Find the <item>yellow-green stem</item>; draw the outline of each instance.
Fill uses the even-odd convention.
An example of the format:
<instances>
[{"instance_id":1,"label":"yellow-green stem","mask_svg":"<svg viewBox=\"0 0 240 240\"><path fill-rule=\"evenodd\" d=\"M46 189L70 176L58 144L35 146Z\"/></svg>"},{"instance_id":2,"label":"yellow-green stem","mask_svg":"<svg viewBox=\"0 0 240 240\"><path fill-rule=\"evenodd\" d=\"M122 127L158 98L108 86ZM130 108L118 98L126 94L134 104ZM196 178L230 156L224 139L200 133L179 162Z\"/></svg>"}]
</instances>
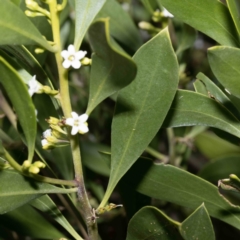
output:
<instances>
[{"instance_id":1,"label":"yellow-green stem","mask_svg":"<svg viewBox=\"0 0 240 240\"><path fill-rule=\"evenodd\" d=\"M91 206L89 202L84 183L80 151L79 142L78 136L73 136L68 133L72 152L73 161L75 174L75 180L77 184L78 188L78 197L82 209L83 217L85 220L88 229L89 239L93 240L97 240L98 238L97 225L95 221L92 221L92 211ZM62 58L60 53L61 51L60 30L60 26L57 5L57 0L49 0L49 6L51 18L53 35L54 41L57 46L59 51L55 53L55 57L58 69L59 76L60 92L60 100L63 112L65 117L71 117L71 113L72 111L69 93L68 73L62 66Z\"/></svg>"}]
</instances>

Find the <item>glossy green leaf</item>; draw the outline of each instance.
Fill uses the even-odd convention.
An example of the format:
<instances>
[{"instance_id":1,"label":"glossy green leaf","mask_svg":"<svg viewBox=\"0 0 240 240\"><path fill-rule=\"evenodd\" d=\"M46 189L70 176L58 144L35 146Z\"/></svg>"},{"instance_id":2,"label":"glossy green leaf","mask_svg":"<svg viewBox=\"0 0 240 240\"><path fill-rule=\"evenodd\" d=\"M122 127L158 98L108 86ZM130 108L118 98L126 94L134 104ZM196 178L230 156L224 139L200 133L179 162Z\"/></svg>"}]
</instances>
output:
<instances>
[{"instance_id":1,"label":"glossy green leaf","mask_svg":"<svg viewBox=\"0 0 240 240\"><path fill-rule=\"evenodd\" d=\"M236 174L234 175L240 176L240 152L239 154L235 154L231 153L233 154L224 155L214 159L209 163L205 165L201 171L199 172L199 176L207 180L216 184L217 184L218 180L226 178L231 174Z\"/></svg>"},{"instance_id":2,"label":"glossy green leaf","mask_svg":"<svg viewBox=\"0 0 240 240\"><path fill-rule=\"evenodd\" d=\"M82 240L82 239L78 234L67 220L62 214L50 197L47 195L45 195L31 202L31 205L48 215L49 215L65 229L69 233L70 233L73 238L78 240Z\"/></svg>"},{"instance_id":3,"label":"glossy green leaf","mask_svg":"<svg viewBox=\"0 0 240 240\"><path fill-rule=\"evenodd\" d=\"M97 20L90 28L89 31L89 37L90 43L94 52L92 59L92 64L90 82L90 91L88 104L87 111L88 115L98 104L111 95L131 83L136 75L136 65L129 56L124 53L117 50L113 47L110 41L109 30L109 20L107 19Z\"/></svg>"},{"instance_id":4,"label":"glossy green leaf","mask_svg":"<svg viewBox=\"0 0 240 240\"><path fill-rule=\"evenodd\" d=\"M172 220L168 217L162 212L156 208L154 207L144 207L136 213L130 221L128 227L127 236L126 240L179 240L183 239L180 234L178 230L179 223L176 222Z\"/></svg>"},{"instance_id":5,"label":"glossy green leaf","mask_svg":"<svg viewBox=\"0 0 240 240\"><path fill-rule=\"evenodd\" d=\"M208 50L208 57L210 66L214 74L217 78L220 83L232 94L240 98L240 71L239 67L240 57L240 49L231 47L224 47L218 46L220 47L213 47Z\"/></svg>"},{"instance_id":6,"label":"glossy green leaf","mask_svg":"<svg viewBox=\"0 0 240 240\"><path fill-rule=\"evenodd\" d=\"M1 17L0 22L0 33L1 31L0 45L29 45L38 44L50 51L54 51L54 48L50 45L48 43L42 36L36 27L32 23L20 8L14 4L10 1L2 1L1 4L0 13Z\"/></svg>"},{"instance_id":7,"label":"glossy green leaf","mask_svg":"<svg viewBox=\"0 0 240 240\"><path fill-rule=\"evenodd\" d=\"M174 100L164 124L165 127L173 127L188 126L199 125L208 126L220 129L236 136L240 138L240 129L239 120L226 108L221 104L215 100L211 98L201 94L190 91L182 90L178 90Z\"/></svg>"},{"instance_id":8,"label":"glossy green leaf","mask_svg":"<svg viewBox=\"0 0 240 240\"><path fill-rule=\"evenodd\" d=\"M130 184L135 186L137 191L150 197L167 201L192 209L196 209L200 205L204 203L207 210L210 216L217 218L239 229L240 229L240 209L232 207L219 195L217 187L201 178L186 171L170 165L158 164L153 164L149 161L139 159L126 175Z\"/></svg>"},{"instance_id":9,"label":"glossy green leaf","mask_svg":"<svg viewBox=\"0 0 240 240\"><path fill-rule=\"evenodd\" d=\"M240 153L240 148L237 146L223 139L212 133L208 132L206 132L199 134L195 139L195 144L202 154L206 156L207 158L212 159L216 158L233 153Z\"/></svg>"},{"instance_id":10,"label":"glossy green leaf","mask_svg":"<svg viewBox=\"0 0 240 240\"><path fill-rule=\"evenodd\" d=\"M133 58L137 65L138 69L136 79L127 87L119 92L117 103L112 125L112 133L111 170L109 183L104 201L109 197L117 183L147 147L159 129L168 111L174 97L177 88L178 80L178 64L171 43L167 29L165 29L140 48Z\"/></svg>"},{"instance_id":11,"label":"glossy green leaf","mask_svg":"<svg viewBox=\"0 0 240 240\"><path fill-rule=\"evenodd\" d=\"M52 193L66 193L75 192L71 189L65 189L53 186L49 184L38 182L30 178L25 177L18 173L12 170L5 170L0 172L0 180L1 184L0 193L0 214L2 214L12 210L23 205L32 200L45 194Z\"/></svg>"},{"instance_id":12,"label":"glossy green leaf","mask_svg":"<svg viewBox=\"0 0 240 240\"><path fill-rule=\"evenodd\" d=\"M189 48L192 47L196 39L197 33L195 29L185 24L184 24L181 32L180 41L176 51L176 54L179 55L184 51Z\"/></svg>"},{"instance_id":13,"label":"glossy green leaf","mask_svg":"<svg viewBox=\"0 0 240 240\"><path fill-rule=\"evenodd\" d=\"M35 108L30 97L26 86L20 78L18 74L15 69L11 66L0 56L0 68L1 76L0 81L4 88L16 112L19 121L23 130L28 148L28 159L31 161L34 153L36 133L36 123Z\"/></svg>"},{"instance_id":14,"label":"glossy green leaf","mask_svg":"<svg viewBox=\"0 0 240 240\"><path fill-rule=\"evenodd\" d=\"M215 240L215 236L212 224L206 208L205 207L203 203L202 205L193 212L188 218L183 221L180 227L181 234L185 240L191 240L195 239L200 240Z\"/></svg>"},{"instance_id":15,"label":"glossy green leaf","mask_svg":"<svg viewBox=\"0 0 240 240\"><path fill-rule=\"evenodd\" d=\"M240 34L240 4L239 0L228 0L226 1L232 17L239 34Z\"/></svg>"},{"instance_id":16,"label":"glossy green leaf","mask_svg":"<svg viewBox=\"0 0 240 240\"><path fill-rule=\"evenodd\" d=\"M76 15L75 26L75 36L74 43L75 49L79 49L79 48L86 33L88 29L95 17L101 9L106 1L107 0L91 0L85 1L79 0L75 0L75 11Z\"/></svg>"},{"instance_id":17,"label":"glossy green leaf","mask_svg":"<svg viewBox=\"0 0 240 240\"><path fill-rule=\"evenodd\" d=\"M3 215L0 215L0 225L5 227L6 228L14 231L22 235L23 235L34 238L35 239L58 239L62 237L65 237L65 235L61 233L52 225L39 213L32 207L29 205L25 205L21 207ZM9 238L7 239L11 239L13 238Z\"/></svg>"},{"instance_id":18,"label":"glossy green leaf","mask_svg":"<svg viewBox=\"0 0 240 240\"><path fill-rule=\"evenodd\" d=\"M219 43L223 45L232 46L239 46L239 39L230 14L226 6L219 1L215 0L174 0L176 1L168 0L156 0L161 4L171 13L178 19L188 24L194 28L206 34Z\"/></svg>"},{"instance_id":19,"label":"glossy green leaf","mask_svg":"<svg viewBox=\"0 0 240 240\"><path fill-rule=\"evenodd\" d=\"M101 11L99 13L96 18L109 18L110 20L110 35L112 36L127 47L134 51L136 51L142 44L142 40L139 32L132 19L126 11L124 11L122 7L117 1L113 0L107 0Z\"/></svg>"}]
</instances>

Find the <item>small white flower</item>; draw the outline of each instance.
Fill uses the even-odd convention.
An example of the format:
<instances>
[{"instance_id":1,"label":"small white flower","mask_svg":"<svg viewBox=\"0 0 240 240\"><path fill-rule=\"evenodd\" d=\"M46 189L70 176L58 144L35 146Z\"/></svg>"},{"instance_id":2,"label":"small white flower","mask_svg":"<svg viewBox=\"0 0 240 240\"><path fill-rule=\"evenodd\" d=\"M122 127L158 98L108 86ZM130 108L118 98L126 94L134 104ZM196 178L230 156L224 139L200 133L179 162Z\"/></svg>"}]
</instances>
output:
<instances>
[{"instance_id":1,"label":"small white flower","mask_svg":"<svg viewBox=\"0 0 240 240\"><path fill-rule=\"evenodd\" d=\"M61 55L64 59L63 64L62 62L63 67L67 69L71 66L76 69L80 68L81 66L80 60L84 58L87 53L86 51L81 51L81 50L76 52L75 47L73 45L69 45L68 48L68 50L63 50L61 53Z\"/></svg>"},{"instance_id":2,"label":"small white flower","mask_svg":"<svg viewBox=\"0 0 240 240\"><path fill-rule=\"evenodd\" d=\"M88 116L87 114L83 114L79 116L78 115L76 112L71 112L72 118L67 118L66 120L66 124L73 127L72 128L71 135L74 135L78 133L78 132L82 134L87 133L89 131L87 122Z\"/></svg>"},{"instance_id":3,"label":"small white flower","mask_svg":"<svg viewBox=\"0 0 240 240\"><path fill-rule=\"evenodd\" d=\"M30 81L27 82L29 83L27 83L29 87L28 91L31 97L32 97L33 94L36 93L40 92L41 88L42 90L42 86L36 79L36 75L34 75Z\"/></svg>"},{"instance_id":4,"label":"small white flower","mask_svg":"<svg viewBox=\"0 0 240 240\"><path fill-rule=\"evenodd\" d=\"M44 147L48 145L49 145L49 143L46 139L42 139L41 141L42 147Z\"/></svg>"},{"instance_id":5,"label":"small white flower","mask_svg":"<svg viewBox=\"0 0 240 240\"><path fill-rule=\"evenodd\" d=\"M163 12L162 10L162 15L165 17L173 18L174 16L164 8Z\"/></svg>"},{"instance_id":6,"label":"small white flower","mask_svg":"<svg viewBox=\"0 0 240 240\"><path fill-rule=\"evenodd\" d=\"M46 140L46 138L52 136L52 130L51 129L47 129L47 130L43 132L43 136Z\"/></svg>"}]
</instances>

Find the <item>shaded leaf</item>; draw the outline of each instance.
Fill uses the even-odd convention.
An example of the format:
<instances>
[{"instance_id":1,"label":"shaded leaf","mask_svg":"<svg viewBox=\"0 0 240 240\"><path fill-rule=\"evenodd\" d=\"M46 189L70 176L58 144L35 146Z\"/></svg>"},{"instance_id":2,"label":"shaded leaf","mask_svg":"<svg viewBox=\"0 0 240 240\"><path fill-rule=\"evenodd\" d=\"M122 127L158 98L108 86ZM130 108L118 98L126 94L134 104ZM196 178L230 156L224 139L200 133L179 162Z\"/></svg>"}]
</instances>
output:
<instances>
[{"instance_id":1,"label":"shaded leaf","mask_svg":"<svg viewBox=\"0 0 240 240\"><path fill-rule=\"evenodd\" d=\"M217 184L218 180L223 179L227 177L231 174L236 174L234 175L240 176L240 153L238 154L232 154L234 153L227 155L217 157L219 158L212 159L212 161L204 166L201 170L198 175L203 178L207 180L216 184Z\"/></svg>"},{"instance_id":2,"label":"shaded leaf","mask_svg":"<svg viewBox=\"0 0 240 240\"><path fill-rule=\"evenodd\" d=\"M31 202L31 205L43 212L49 215L54 218L54 220L60 224L66 231L71 234L74 239L82 240L82 239L78 234L67 220L62 214L55 204L48 195L45 195Z\"/></svg>"},{"instance_id":3,"label":"shaded leaf","mask_svg":"<svg viewBox=\"0 0 240 240\"><path fill-rule=\"evenodd\" d=\"M212 159L220 157L226 155L224 156L234 153L240 153L240 148L237 146L221 138L220 138L214 134L209 132L205 132L200 134L195 138L195 144L197 147L201 152L204 155L208 158L212 160Z\"/></svg>"},{"instance_id":4,"label":"shaded leaf","mask_svg":"<svg viewBox=\"0 0 240 240\"><path fill-rule=\"evenodd\" d=\"M65 236L65 235L61 233L52 225L40 214L34 209L30 205L26 205L21 207L3 215L0 215L0 225L1 225L20 234L22 234L31 237L35 239L58 239Z\"/></svg>"},{"instance_id":5,"label":"shaded leaf","mask_svg":"<svg viewBox=\"0 0 240 240\"><path fill-rule=\"evenodd\" d=\"M230 14L226 6L219 1L215 0L174 0L176 1L168 0L156 0L161 4L178 19L188 24L194 28L206 34L219 43L223 45L232 46L239 46L239 39Z\"/></svg>"},{"instance_id":6,"label":"shaded leaf","mask_svg":"<svg viewBox=\"0 0 240 240\"><path fill-rule=\"evenodd\" d=\"M142 44L142 40L140 36L140 34L134 23L132 19L126 11L124 11L120 4L117 1L113 0L107 0L102 9L99 13L96 18L109 18L110 20L110 25L109 23L111 37L112 36L127 47L131 49L132 51L136 51Z\"/></svg>"},{"instance_id":7,"label":"shaded leaf","mask_svg":"<svg viewBox=\"0 0 240 240\"><path fill-rule=\"evenodd\" d=\"M75 26L75 36L74 43L75 49L77 49L78 50L86 33L88 29L95 17L101 9L106 1L107 0L91 0L85 1L79 0L75 0L75 11L76 15Z\"/></svg>"},{"instance_id":8,"label":"shaded leaf","mask_svg":"<svg viewBox=\"0 0 240 240\"><path fill-rule=\"evenodd\" d=\"M70 189L65 189L53 186L49 184L38 182L30 178L25 177L18 173L12 170L5 170L0 172L0 180L1 184L0 193L0 214L2 214L12 210L23 205L32 200L45 194L52 193L66 193L75 192Z\"/></svg>"},{"instance_id":9,"label":"shaded leaf","mask_svg":"<svg viewBox=\"0 0 240 240\"><path fill-rule=\"evenodd\" d=\"M167 217L163 212L154 207L144 207L136 213L130 221L128 227L127 236L127 240L179 240L183 239L180 234L178 230L179 223L176 222Z\"/></svg>"},{"instance_id":10,"label":"shaded leaf","mask_svg":"<svg viewBox=\"0 0 240 240\"><path fill-rule=\"evenodd\" d=\"M106 19L96 21L90 28L89 31L89 37L90 43L93 49L94 53L92 57L92 64L90 82L90 91L88 104L87 111L88 114L101 102L106 98L131 83L134 78L136 74L136 65L128 55L115 49L110 42L109 29L109 21Z\"/></svg>"},{"instance_id":11,"label":"shaded leaf","mask_svg":"<svg viewBox=\"0 0 240 240\"><path fill-rule=\"evenodd\" d=\"M203 203L202 205L193 212L188 218L183 221L180 227L180 230L181 234L185 240L190 240L194 239L201 240L215 240L215 236L212 224L206 208L205 207Z\"/></svg>"},{"instance_id":12,"label":"shaded leaf","mask_svg":"<svg viewBox=\"0 0 240 240\"><path fill-rule=\"evenodd\" d=\"M209 126L220 129L236 136L240 138L240 129L239 120L226 108L221 104L215 100L205 96L201 94L190 91L182 90L178 90L172 105L170 109L167 117L164 123L164 127L172 127L189 126L198 125Z\"/></svg>"},{"instance_id":13,"label":"shaded leaf","mask_svg":"<svg viewBox=\"0 0 240 240\"><path fill-rule=\"evenodd\" d=\"M54 48L50 45L48 43L42 36L38 30L31 22L27 17L22 11L22 10L10 1L2 1L1 4L0 13L1 17L0 22L0 33L1 31L0 45L29 45L38 44L50 51L54 51Z\"/></svg>"},{"instance_id":14,"label":"shaded leaf","mask_svg":"<svg viewBox=\"0 0 240 240\"><path fill-rule=\"evenodd\" d=\"M126 175L130 184L135 186L137 191L150 197L167 201L192 209L196 209L200 205L204 203L207 210L210 215L223 221L239 229L240 229L240 208L231 207L218 193L217 187L206 181L188 172L172 166L161 164L157 165L145 160L146 161L139 159Z\"/></svg>"},{"instance_id":15,"label":"shaded leaf","mask_svg":"<svg viewBox=\"0 0 240 240\"><path fill-rule=\"evenodd\" d=\"M218 46L220 47L213 47L208 50L208 58L210 66L214 74L217 78L220 83L232 94L240 98L240 71L239 67L240 57L240 49L231 47L224 47Z\"/></svg>"},{"instance_id":16,"label":"shaded leaf","mask_svg":"<svg viewBox=\"0 0 240 240\"><path fill-rule=\"evenodd\" d=\"M159 129L168 111L176 91L178 82L178 66L176 58L172 48L167 29L165 29L157 35L139 49L132 59L137 63L138 69L136 79L127 87L119 92L117 103L112 125L112 145L111 170L109 183L103 204L110 195L117 183L147 147Z\"/></svg>"},{"instance_id":17,"label":"shaded leaf","mask_svg":"<svg viewBox=\"0 0 240 240\"><path fill-rule=\"evenodd\" d=\"M4 88L16 112L19 121L23 130L28 148L28 158L31 162L34 152L36 135L36 123L35 108L30 97L26 86L20 78L18 74L13 67L8 64L1 56L0 58L0 68L1 76L0 81Z\"/></svg>"}]
</instances>

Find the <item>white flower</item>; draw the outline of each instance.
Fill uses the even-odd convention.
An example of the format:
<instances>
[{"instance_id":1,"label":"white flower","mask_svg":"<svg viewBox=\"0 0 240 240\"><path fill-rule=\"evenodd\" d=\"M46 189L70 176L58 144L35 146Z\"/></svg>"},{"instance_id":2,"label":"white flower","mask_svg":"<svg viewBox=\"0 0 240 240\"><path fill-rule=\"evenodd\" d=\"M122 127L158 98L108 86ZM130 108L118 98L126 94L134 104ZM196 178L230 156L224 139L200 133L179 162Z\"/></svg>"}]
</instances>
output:
<instances>
[{"instance_id":1,"label":"white flower","mask_svg":"<svg viewBox=\"0 0 240 240\"><path fill-rule=\"evenodd\" d=\"M81 50L76 52L75 47L73 45L69 45L68 48L68 50L63 50L61 53L61 55L64 59L63 64L62 62L63 67L67 69L71 66L76 69L80 68L81 66L80 60L84 58L87 53L86 51L81 51Z\"/></svg>"},{"instance_id":2,"label":"white flower","mask_svg":"<svg viewBox=\"0 0 240 240\"><path fill-rule=\"evenodd\" d=\"M52 130L51 129L47 129L47 130L43 132L43 137L46 138L52 136Z\"/></svg>"},{"instance_id":3,"label":"white flower","mask_svg":"<svg viewBox=\"0 0 240 240\"><path fill-rule=\"evenodd\" d=\"M162 10L162 15L165 17L173 18L174 16L164 8L163 12Z\"/></svg>"},{"instance_id":4,"label":"white flower","mask_svg":"<svg viewBox=\"0 0 240 240\"><path fill-rule=\"evenodd\" d=\"M28 91L31 97L32 97L33 94L36 93L40 92L42 88L42 86L36 79L36 75L34 75L30 81L27 82L29 83L27 83L29 87Z\"/></svg>"},{"instance_id":5,"label":"white flower","mask_svg":"<svg viewBox=\"0 0 240 240\"><path fill-rule=\"evenodd\" d=\"M42 139L41 141L42 147L44 147L48 145L49 145L49 143L46 139Z\"/></svg>"},{"instance_id":6,"label":"white flower","mask_svg":"<svg viewBox=\"0 0 240 240\"><path fill-rule=\"evenodd\" d=\"M83 114L79 116L78 115L76 112L71 112L72 118L67 118L66 120L66 124L73 127L72 128L71 135L74 135L78 133L78 132L82 134L87 133L89 131L87 122L88 116L87 114Z\"/></svg>"}]
</instances>

